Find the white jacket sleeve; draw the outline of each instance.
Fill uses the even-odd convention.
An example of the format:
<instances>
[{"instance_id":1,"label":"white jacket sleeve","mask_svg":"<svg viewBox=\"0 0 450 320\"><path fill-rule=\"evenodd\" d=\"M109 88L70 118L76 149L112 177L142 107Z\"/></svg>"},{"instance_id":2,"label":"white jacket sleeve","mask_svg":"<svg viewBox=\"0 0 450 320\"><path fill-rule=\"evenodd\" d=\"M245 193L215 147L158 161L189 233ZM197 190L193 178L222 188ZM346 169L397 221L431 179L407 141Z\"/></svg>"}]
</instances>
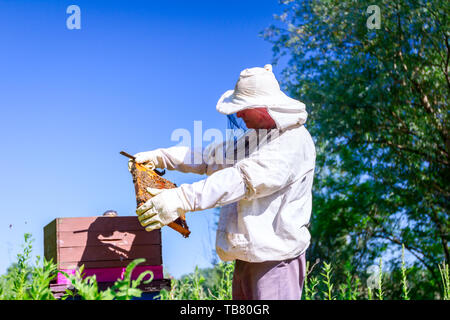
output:
<instances>
[{"instance_id":1,"label":"white jacket sleeve","mask_svg":"<svg viewBox=\"0 0 450 320\"><path fill-rule=\"evenodd\" d=\"M176 170L182 172L187 172L200 174L204 174L207 168L206 164L203 160L202 153L201 151L192 150L188 147L182 146L175 146L173 147L156 149L158 163L159 163L158 167L162 168L166 168L169 170Z\"/></svg>"},{"instance_id":2,"label":"white jacket sleeve","mask_svg":"<svg viewBox=\"0 0 450 320\"><path fill-rule=\"evenodd\" d=\"M175 146L173 147L156 149L158 163L159 163L158 167L162 169L166 168L169 170L176 170L181 172L185 172L210 175L215 172L229 165L223 164L221 161L217 162L215 158L213 146L208 147L204 150L199 149L199 150L194 149L184 146ZM204 161L206 157L208 161Z\"/></svg>"},{"instance_id":3,"label":"white jacket sleeve","mask_svg":"<svg viewBox=\"0 0 450 320\"><path fill-rule=\"evenodd\" d=\"M291 174L292 170L287 161L284 161L280 155L266 150L264 153L258 153L240 161L233 167L225 168L214 173L206 179L190 184L184 184L179 187L180 196L183 200L184 206L189 211L197 211L225 205L231 203L244 199L249 200L270 195L275 192L295 181L295 176Z\"/></svg>"},{"instance_id":4,"label":"white jacket sleeve","mask_svg":"<svg viewBox=\"0 0 450 320\"><path fill-rule=\"evenodd\" d=\"M285 141L282 145L276 137L272 142L260 145L259 149L251 153L248 157L238 161L233 167L224 168L215 172L208 178L192 184L185 184L180 186L180 198L184 199L188 211L196 211L224 205L244 199L251 200L268 196L292 184L314 168L315 153L311 151L308 143L299 143L295 140L290 144ZM283 138L291 142L290 136Z\"/></svg>"},{"instance_id":5,"label":"white jacket sleeve","mask_svg":"<svg viewBox=\"0 0 450 320\"><path fill-rule=\"evenodd\" d=\"M246 191L244 180L238 170L234 167L230 167L218 171L214 173L206 179L190 184L183 184L178 188L180 193L179 195L182 200L187 211L196 211L203 210L232 203L244 198Z\"/></svg>"}]
</instances>

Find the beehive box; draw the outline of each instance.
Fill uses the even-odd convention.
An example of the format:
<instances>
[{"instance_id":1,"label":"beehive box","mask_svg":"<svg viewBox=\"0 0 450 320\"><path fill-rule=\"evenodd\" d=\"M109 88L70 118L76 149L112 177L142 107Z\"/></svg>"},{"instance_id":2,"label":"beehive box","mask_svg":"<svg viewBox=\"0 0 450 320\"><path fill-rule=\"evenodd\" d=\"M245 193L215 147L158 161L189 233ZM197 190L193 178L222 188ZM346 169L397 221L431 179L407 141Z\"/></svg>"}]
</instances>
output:
<instances>
[{"instance_id":1,"label":"beehive box","mask_svg":"<svg viewBox=\"0 0 450 320\"><path fill-rule=\"evenodd\" d=\"M159 292L162 288L170 289L170 281L163 278L161 235L160 229L149 232L142 228L136 216L98 217L58 218L44 227L44 254L47 260L52 259L57 264L58 269L73 275L80 266L84 264L84 273L88 276L95 274L99 287L103 289L112 285L116 279L122 276L128 264L136 258L146 258L145 262L138 265L131 276L134 280L142 271L151 270L154 275L154 280L148 284L141 285L141 290L150 293ZM68 279L59 273L51 288L55 295L60 297L70 285Z\"/></svg>"}]
</instances>

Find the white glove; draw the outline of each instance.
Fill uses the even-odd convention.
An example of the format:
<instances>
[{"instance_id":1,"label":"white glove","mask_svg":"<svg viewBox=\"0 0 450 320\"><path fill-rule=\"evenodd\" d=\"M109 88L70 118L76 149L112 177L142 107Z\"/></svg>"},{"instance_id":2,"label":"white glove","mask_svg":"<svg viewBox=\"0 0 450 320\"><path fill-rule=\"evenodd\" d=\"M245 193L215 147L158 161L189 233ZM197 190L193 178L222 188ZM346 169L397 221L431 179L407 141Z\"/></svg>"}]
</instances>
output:
<instances>
[{"instance_id":1,"label":"white glove","mask_svg":"<svg viewBox=\"0 0 450 320\"><path fill-rule=\"evenodd\" d=\"M152 150L154 151L141 152L134 155L136 164L137 163L144 164L151 169L159 168L164 169L164 167L163 162L162 164L160 160L161 158L161 154L159 150Z\"/></svg>"},{"instance_id":2,"label":"white glove","mask_svg":"<svg viewBox=\"0 0 450 320\"><path fill-rule=\"evenodd\" d=\"M136 213L141 224L148 232L157 229L159 229L173 221L188 211L188 207L182 199L182 195L180 196L179 192L180 192L179 188L167 189L163 189L147 188L147 191L154 196L136 210Z\"/></svg>"}]
</instances>

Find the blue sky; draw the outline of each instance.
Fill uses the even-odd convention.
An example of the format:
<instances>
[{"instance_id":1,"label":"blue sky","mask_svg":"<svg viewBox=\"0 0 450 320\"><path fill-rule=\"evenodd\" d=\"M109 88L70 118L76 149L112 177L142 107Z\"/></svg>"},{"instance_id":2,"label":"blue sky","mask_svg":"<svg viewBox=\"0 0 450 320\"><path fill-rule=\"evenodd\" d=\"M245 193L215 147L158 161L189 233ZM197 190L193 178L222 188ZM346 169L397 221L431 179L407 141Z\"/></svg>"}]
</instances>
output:
<instances>
[{"instance_id":1,"label":"blue sky","mask_svg":"<svg viewBox=\"0 0 450 320\"><path fill-rule=\"evenodd\" d=\"M241 70L248 67L261 66L272 61L271 45L257 34L274 22L273 14L281 14L282 8L276 0L176 1L2 1L0 5L0 142L0 275L14 261L23 241L23 233L30 232L34 238L34 254L43 255L43 227L57 217L76 217L101 215L106 209L113 209L123 216L133 215L135 208L134 191L126 160L119 154L120 150L134 153L174 145L170 135L177 127L193 131L194 121L202 121L204 130L211 128L226 129L226 118L215 111L216 102L222 93L233 88ZM163 228L163 261L165 270L176 277L192 271L196 265L206 267L210 265L215 236L210 230L214 223L213 209L202 212L188 213L187 217L192 233L188 240L169 228ZM76 3L81 9L81 30L68 30L66 26L66 7ZM194 182L204 177L196 175L167 172L166 177L178 184ZM280 75L281 67L274 67L275 74Z\"/></svg>"}]
</instances>

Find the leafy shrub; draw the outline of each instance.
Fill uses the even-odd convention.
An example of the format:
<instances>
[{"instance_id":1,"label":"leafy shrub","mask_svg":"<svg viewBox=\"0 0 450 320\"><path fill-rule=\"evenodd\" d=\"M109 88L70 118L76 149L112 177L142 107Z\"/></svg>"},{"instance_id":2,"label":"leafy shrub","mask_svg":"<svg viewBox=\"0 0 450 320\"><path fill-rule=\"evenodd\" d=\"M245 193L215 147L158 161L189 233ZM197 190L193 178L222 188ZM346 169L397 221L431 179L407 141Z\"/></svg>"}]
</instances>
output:
<instances>
[{"instance_id":1,"label":"leafy shrub","mask_svg":"<svg viewBox=\"0 0 450 320\"><path fill-rule=\"evenodd\" d=\"M153 273L149 271L142 272L136 280L131 280L131 275L134 268L139 264L145 261L145 259L137 259L133 261L127 266L123 279L118 279L113 286L103 291L99 290L95 275L88 277L83 277L84 266L81 266L75 275L68 275L67 273L57 270L57 266L52 262L38 256L33 267L30 262L33 240L31 234L26 233L24 237L25 243L23 247L23 251L17 255L17 262L10 267L5 275L0 276L0 300L56 300L50 289L50 283L56 277L58 272L63 273L71 282L73 289L67 290L62 299L74 298L76 296L85 300L129 300L135 297L141 297L142 291L137 287L142 283L150 283L153 279ZM150 278L144 281L143 279L150 274Z\"/></svg>"},{"instance_id":2,"label":"leafy shrub","mask_svg":"<svg viewBox=\"0 0 450 320\"><path fill-rule=\"evenodd\" d=\"M26 233L24 236L25 243L23 247L23 252L17 255L17 261L13 266L9 268L7 274L0 277L0 299L5 300L54 300L55 298L49 288L49 284L57 276L57 270L56 266L53 262L42 259L38 256L36 260L35 266L31 266L30 263L32 248L32 239L31 234Z\"/></svg>"},{"instance_id":3,"label":"leafy shrub","mask_svg":"<svg viewBox=\"0 0 450 320\"><path fill-rule=\"evenodd\" d=\"M70 281L74 289L72 290L67 289L63 299L79 297L83 300L130 300L135 297L141 297L142 291L138 287L142 282L146 284L153 280L153 273L149 270L141 273L136 280L131 280L131 276L132 272L137 265L145 261L146 260L142 258L133 260L127 267L123 279L117 279L113 286L103 291L100 291L96 279L96 275L85 277L83 275L84 266L82 266L77 270L75 275L69 275L64 272L62 272ZM149 279L144 281L143 280L147 275L151 275Z\"/></svg>"}]
</instances>

